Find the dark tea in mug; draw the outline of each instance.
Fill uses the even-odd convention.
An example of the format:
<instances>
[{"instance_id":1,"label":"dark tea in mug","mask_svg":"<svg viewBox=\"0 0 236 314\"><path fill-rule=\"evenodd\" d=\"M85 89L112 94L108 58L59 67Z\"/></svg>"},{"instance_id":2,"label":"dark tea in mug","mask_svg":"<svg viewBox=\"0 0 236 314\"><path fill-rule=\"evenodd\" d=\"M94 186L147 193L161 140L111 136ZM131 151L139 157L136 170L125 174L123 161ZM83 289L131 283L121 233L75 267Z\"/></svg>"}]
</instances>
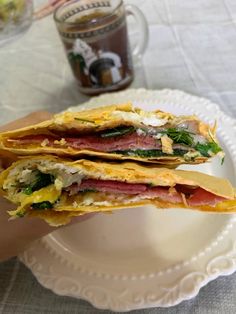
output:
<instances>
[{"instance_id":1,"label":"dark tea in mug","mask_svg":"<svg viewBox=\"0 0 236 314\"><path fill-rule=\"evenodd\" d=\"M71 68L78 83L81 92L91 95L95 95L103 92L119 90L128 86L133 81L133 69L127 29L125 8L121 0L108 0L104 1L88 0L81 0L77 1L71 1L56 10L54 16L60 36L64 45Z\"/></svg>"}]
</instances>

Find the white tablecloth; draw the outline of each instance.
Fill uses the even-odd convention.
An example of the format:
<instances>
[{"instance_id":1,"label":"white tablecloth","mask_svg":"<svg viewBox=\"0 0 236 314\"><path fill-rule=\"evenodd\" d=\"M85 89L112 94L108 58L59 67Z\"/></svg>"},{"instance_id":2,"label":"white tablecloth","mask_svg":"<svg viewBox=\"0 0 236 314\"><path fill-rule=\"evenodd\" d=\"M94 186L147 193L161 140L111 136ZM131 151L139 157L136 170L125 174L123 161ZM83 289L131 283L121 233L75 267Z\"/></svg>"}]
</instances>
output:
<instances>
[{"instance_id":1,"label":"white tablecloth","mask_svg":"<svg viewBox=\"0 0 236 314\"><path fill-rule=\"evenodd\" d=\"M201 96L209 98L220 105L223 110L230 115L236 117L236 0L132 0L126 1L136 4L145 13L150 29L150 39L148 48L143 60L143 66L136 66L136 78L131 87L144 87L154 89L170 88L183 90ZM16 41L0 48L0 123L2 124L24 115L29 112L43 109L55 112L65 109L69 106L81 103L89 98L79 93L69 67L53 21L51 16L34 23L27 33ZM58 313L99 313L85 302L56 296L39 286L32 275L15 259L0 265L0 313ZM199 296L194 300L185 302L178 306L168 310L155 309L142 311L146 313L236 313L236 274L230 277L221 278L211 283L201 291ZM135 37L135 30L131 27L130 31ZM43 302L36 296L41 295Z\"/></svg>"}]
</instances>

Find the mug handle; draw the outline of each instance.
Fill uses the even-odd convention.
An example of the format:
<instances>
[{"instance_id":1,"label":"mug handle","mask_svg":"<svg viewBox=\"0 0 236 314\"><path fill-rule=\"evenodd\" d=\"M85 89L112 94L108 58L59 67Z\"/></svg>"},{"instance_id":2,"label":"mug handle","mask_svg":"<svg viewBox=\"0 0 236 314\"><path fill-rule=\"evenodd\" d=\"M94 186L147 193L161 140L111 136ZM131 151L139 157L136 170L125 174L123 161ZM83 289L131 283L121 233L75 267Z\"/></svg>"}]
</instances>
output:
<instances>
[{"instance_id":1,"label":"mug handle","mask_svg":"<svg viewBox=\"0 0 236 314\"><path fill-rule=\"evenodd\" d=\"M144 15L140 9L134 5L131 4L125 5L126 10L127 14L132 15L135 19L139 25L140 33L140 38L138 44L137 42L132 52L133 56L136 57L141 57L144 53L147 47L149 36L149 30L148 26L147 21Z\"/></svg>"}]
</instances>

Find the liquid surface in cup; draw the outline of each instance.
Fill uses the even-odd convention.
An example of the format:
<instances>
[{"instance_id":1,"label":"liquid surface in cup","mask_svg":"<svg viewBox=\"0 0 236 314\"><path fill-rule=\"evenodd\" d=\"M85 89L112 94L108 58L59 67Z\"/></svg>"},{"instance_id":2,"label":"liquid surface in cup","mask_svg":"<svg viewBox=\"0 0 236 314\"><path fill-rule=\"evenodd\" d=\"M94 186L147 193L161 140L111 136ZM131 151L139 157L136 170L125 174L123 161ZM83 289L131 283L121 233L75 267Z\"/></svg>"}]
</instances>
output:
<instances>
[{"instance_id":1,"label":"liquid surface in cup","mask_svg":"<svg viewBox=\"0 0 236 314\"><path fill-rule=\"evenodd\" d=\"M72 70L81 88L89 94L93 94L100 93L101 91L122 89L130 84L133 78L133 70L131 57L130 53L125 14L121 15L108 15L100 10L95 10L94 12L75 17L72 24L66 24L59 30L63 41Z\"/></svg>"}]
</instances>

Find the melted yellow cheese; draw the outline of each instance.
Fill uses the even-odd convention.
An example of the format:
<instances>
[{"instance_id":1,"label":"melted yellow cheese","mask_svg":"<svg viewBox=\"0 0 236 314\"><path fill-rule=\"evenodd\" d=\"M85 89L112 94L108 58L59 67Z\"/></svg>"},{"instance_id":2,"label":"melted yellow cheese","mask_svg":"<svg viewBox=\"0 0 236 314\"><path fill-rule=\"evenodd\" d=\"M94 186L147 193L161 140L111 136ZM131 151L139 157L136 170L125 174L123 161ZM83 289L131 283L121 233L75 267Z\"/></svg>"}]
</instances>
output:
<instances>
[{"instance_id":1,"label":"melted yellow cheese","mask_svg":"<svg viewBox=\"0 0 236 314\"><path fill-rule=\"evenodd\" d=\"M57 190L55 186L54 185L50 185L48 186L43 188L38 191L33 192L31 195L28 195L21 193L18 195L17 200L20 204L20 205L17 209L13 211L9 211L10 216L16 216L19 214L24 214L29 206L34 203L38 203L46 201L53 203L58 199L61 194L61 190Z\"/></svg>"}]
</instances>

